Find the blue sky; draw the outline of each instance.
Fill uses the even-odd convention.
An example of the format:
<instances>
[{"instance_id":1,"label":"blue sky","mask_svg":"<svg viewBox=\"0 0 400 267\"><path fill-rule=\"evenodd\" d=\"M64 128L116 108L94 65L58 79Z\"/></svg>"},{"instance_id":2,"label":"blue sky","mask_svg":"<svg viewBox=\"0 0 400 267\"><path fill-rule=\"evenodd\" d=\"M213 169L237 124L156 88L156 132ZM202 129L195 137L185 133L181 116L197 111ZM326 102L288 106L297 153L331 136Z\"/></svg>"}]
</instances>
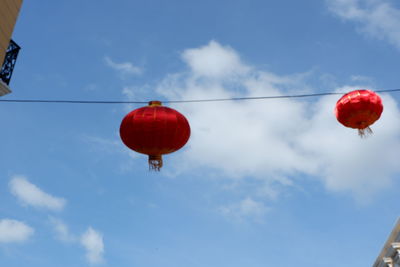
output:
<instances>
[{"instance_id":1,"label":"blue sky","mask_svg":"<svg viewBox=\"0 0 400 267\"><path fill-rule=\"evenodd\" d=\"M146 156L136 154L125 148L118 136L119 125L126 113L141 105L84 105L1 103L0 196L0 266L139 266L164 267L323 266L371 266L398 216L397 189L399 185L400 127L399 94L381 94L385 108L380 120L373 125L374 136L361 140L355 131L339 124L332 113L338 96L307 99L266 100L239 102L176 104L172 106L186 116L191 124L192 137L183 149L164 158L164 167L160 173L149 172ZM400 4L392 0L260 1L152 1L82 1L25 1L12 38L22 47L11 84L13 92L3 99L134 100L175 100L349 91L357 88L382 89L399 88L398 76L400 48Z\"/></svg>"}]
</instances>

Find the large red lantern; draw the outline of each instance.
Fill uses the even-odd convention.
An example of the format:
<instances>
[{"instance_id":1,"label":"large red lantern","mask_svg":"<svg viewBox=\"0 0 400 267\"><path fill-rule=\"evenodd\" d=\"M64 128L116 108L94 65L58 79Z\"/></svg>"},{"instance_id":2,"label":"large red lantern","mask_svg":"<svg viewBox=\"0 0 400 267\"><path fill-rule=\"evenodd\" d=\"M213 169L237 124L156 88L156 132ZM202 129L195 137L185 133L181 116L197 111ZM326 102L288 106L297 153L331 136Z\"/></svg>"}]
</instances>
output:
<instances>
[{"instance_id":1,"label":"large red lantern","mask_svg":"<svg viewBox=\"0 0 400 267\"><path fill-rule=\"evenodd\" d=\"M335 114L338 121L345 126L351 128L358 129L359 133L361 137L372 133L372 130L368 127L380 118L383 108L382 102L380 97L374 92L369 90L355 90L344 95L338 100L335 109Z\"/></svg>"},{"instance_id":2,"label":"large red lantern","mask_svg":"<svg viewBox=\"0 0 400 267\"><path fill-rule=\"evenodd\" d=\"M120 128L120 136L124 144L131 149L135 151L149 156L149 165L150 169L159 171L163 164L162 159L162 155L171 153L183 147L187 142L190 136L190 127L186 118L179 112L171 108L163 106L160 101L150 101L148 106L142 107L132 111L123 118Z\"/></svg>"}]
</instances>

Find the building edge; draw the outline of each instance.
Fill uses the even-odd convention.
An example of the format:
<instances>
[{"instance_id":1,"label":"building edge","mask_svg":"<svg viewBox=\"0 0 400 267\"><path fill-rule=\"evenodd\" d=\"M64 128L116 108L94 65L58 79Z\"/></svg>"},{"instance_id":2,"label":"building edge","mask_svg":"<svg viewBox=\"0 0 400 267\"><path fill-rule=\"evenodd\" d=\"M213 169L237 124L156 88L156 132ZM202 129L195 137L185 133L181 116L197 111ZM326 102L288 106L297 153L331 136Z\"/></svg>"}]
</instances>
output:
<instances>
[{"instance_id":1,"label":"building edge","mask_svg":"<svg viewBox=\"0 0 400 267\"><path fill-rule=\"evenodd\" d=\"M2 96L8 94L12 92L8 85L5 83L0 79L0 96Z\"/></svg>"},{"instance_id":2,"label":"building edge","mask_svg":"<svg viewBox=\"0 0 400 267\"><path fill-rule=\"evenodd\" d=\"M396 260L399 260L399 255L395 255L399 253L399 248L397 248L398 243L399 245L400 239L400 218L398 218L397 221L394 226L381 251L374 264L373 263L373 267L392 267L396 266L394 264Z\"/></svg>"}]
</instances>

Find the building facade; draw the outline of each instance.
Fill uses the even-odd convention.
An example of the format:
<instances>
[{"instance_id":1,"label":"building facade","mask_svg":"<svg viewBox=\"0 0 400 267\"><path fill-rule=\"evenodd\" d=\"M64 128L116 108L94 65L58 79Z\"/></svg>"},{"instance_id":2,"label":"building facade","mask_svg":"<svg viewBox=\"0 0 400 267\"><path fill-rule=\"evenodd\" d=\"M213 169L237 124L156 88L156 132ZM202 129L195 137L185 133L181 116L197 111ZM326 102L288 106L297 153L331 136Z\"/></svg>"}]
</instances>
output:
<instances>
[{"instance_id":1,"label":"building facade","mask_svg":"<svg viewBox=\"0 0 400 267\"><path fill-rule=\"evenodd\" d=\"M400 220L399 218L387 240L373 266L374 267L400 267Z\"/></svg>"},{"instance_id":2,"label":"building facade","mask_svg":"<svg viewBox=\"0 0 400 267\"><path fill-rule=\"evenodd\" d=\"M17 20L22 3L22 0L0 0L0 61L2 68L2 74L0 84L0 96L12 92L8 86L9 78L7 80L7 76L11 76L13 64L15 64L16 55L9 55L19 51L19 46L12 42L11 43L11 38L14 27ZM10 66L11 68L11 74L10 71Z\"/></svg>"}]
</instances>

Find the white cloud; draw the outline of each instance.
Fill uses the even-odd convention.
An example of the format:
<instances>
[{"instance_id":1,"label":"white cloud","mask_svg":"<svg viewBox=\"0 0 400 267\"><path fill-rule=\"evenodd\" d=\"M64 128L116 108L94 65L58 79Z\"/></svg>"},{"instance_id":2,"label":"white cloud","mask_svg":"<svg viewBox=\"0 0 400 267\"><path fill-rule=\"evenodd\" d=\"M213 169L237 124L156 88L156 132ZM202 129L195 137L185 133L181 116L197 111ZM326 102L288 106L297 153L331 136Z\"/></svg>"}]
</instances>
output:
<instances>
[{"instance_id":1,"label":"white cloud","mask_svg":"<svg viewBox=\"0 0 400 267\"><path fill-rule=\"evenodd\" d=\"M256 222L262 222L265 215L268 209L262 202L254 201L252 198L248 197L238 203L226 206L219 207L219 211L228 218L238 222L243 222L247 220L252 220Z\"/></svg>"},{"instance_id":2,"label":"white cloud","mask_svg":"<svg viewBox=\"0 0 400 267\"><path fill-rule=\"evenodd\" d=\"M87 231L82 235L80 240L81 244L86 250L86 257L89 263L94 264L98 264L103 262L105 260L103 259L104 249L103 238L101 234L93 229L94 228L89 227Z\"/></svg>"},{"instance_id":3,"label":"white cloud","mask_svg":"<svg viewBox=\"0 0 400 267\"><path fill-rule=\"evenodd\" d=\"M261 185L273 185L290 186L294 183L293 178L300 174L322 181L328 190L352 193L357 199L365 199L389 186L393 176L400 171L400 166L394 161L400 157L400 119L398 107L388 94L383 97L385 109L381 119L372 127L375 131L375 135L365 140L359 138L356 131L340 125L334 116L333 110L339 96L327 96L311 102L305 99L284 99L230 102L193 103L176 105L175 108L188 117L192 130L192 135L185 149L170 160L169 166L175 166L177 172L189 172L193 173L193 169L213 171L234 179L248 180L248 176L259 180ZM257 96L280 95L288 91L296 92L297 84L302 85L297 75L281 77L272 73L257 70L241 62L240 57L233 49L212 42L208 45L197 49L190 49L184 52L190 51L190 58L182 57L190 68L190 72L170 74L159 84L158 92L171 100L192 99L228 98L239 95L246 97ZM206 61L203 66L192 67L194 61L200 65L204 63L198 58L206 58L214 54L213 47L218 47L234 58L237 66L232 70L229 57L222 57L218 66L222 66L218 73L225 73L225 67L228 73L235 73L245 69L249 71L235 78L234 82L226 82L226 76L211 76L203 70L210 64ZM276 196L276 191L265 188L256 192L264 191L268 198ZM359 87L338 88L339 91L349 91Z\"/></svg>"},{"instance_id":4,"label":"white cloud","mask_svg":"<svg viewBox=\"0 0 400 267\"><path fill-rule=\"evenodd\" d=\"M31 227L22 222L16 220L8 219L1 219L0 222L0 243L4 243L23 242L27 241L34 233L34 229Z\"/></svg>"},{"instance_id":5,"label":"white cloud","mask_svg":"<svg viewBox=\"0 0 400 267\"><path fill-rule=\"evenodd\" d=\"M185 50L182 55L183 58L188 64L194 73L205 76L210 77L225 77L230 75L241 74L248 72L248 68L241 63L239 58L235 51L229 47L225 47L214 41L212 41L207 45L199 48L189 49Z\"/></svg>"},{"instance_id":6,"label":"white cloud","mask_svg":"<svg viewBox=\"0 0 400 267\"><path fill-rule=\"evenodd\" d=\"M104 57L105 62L107 65L108 66L120 73L123 77L126 75L138 75L142 74L143 70L129 62L119 63L114 62L111 58L106 56L107 57Z\"/></svg>"},{"instance_id":7,"label":"white cloud","mask_svg":"<svg viewBox=\"0 0 400 267\"><path fill-rule=\"evenodd\" d=\"M68 226L62 220L54 218L55 217L50 217L49 220L52 225L54 230L56 234L57 239L64 242L75 242L77 239L74 235L70 233Z\"/></svg>"},{"instance_id":8,"label":"white cloud","mask_svg":"<svg viewBox=\"0 0 400 267\"><path fill-rule=\"evenodd\" d=\"M9 183L10 190L13 195L18 198L18 200L25 205L29 205L38 208L42 208L49 209L55 211L59 211L63 209L66 203L65 199L53 196L43 191L35 185L31 183L23 176L13 176Z\"/></svg>"},{"instance_id":9,"label":"white cloud","mask_svg":"<svg viewBox=\"0 0 400 267\"><path fill-rule=\"evenodd\" d=\"M57 239L63 242L67 243L78 244L82 245L86 252L86 257L87 261L91 264L99 264L104 262L103 256L104 252L104 246L102 234L90 227L80 236L77 236L71 233L68 227L68 225L61 220L53 217L49 217L49 221L53 227Z\"/></svg>"},{"instance_id":10,"label":"white cloud","mask_svg":"<svg viewBox=\"0 0 400 267\"><path fill-rule=\"evenodd\" d=\"M400 49L400 9L395 8L388 0L327 0L328 6L332 12L345 20L356 22L359 31L371 37L388 41L390 43Z\"/></svg>"}]
</instances>

